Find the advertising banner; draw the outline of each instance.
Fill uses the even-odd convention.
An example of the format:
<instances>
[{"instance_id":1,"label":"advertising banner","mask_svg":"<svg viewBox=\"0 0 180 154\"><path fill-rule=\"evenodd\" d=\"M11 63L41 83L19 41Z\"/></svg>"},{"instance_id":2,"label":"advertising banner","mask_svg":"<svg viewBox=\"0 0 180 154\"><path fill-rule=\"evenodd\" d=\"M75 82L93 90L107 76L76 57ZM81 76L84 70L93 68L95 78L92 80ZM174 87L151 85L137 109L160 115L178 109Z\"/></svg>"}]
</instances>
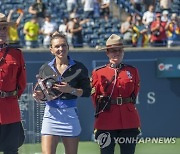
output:
<instances>
[{"instance_id":1,"label":"advertising banner","mask_svg":"<svg viewBox=\"0 0 180 154\"><path fill-rule=\"evenodd\" d=\"M27 84L26 88L24 92L21 96L19 100L19 104L21 112L22 121L25 133L25 143L35 143L35 134L36 136L35 129L35 120L34 116L35 118L34 107L34 99L32 97L32 93L33 83L27 83Z\"/></svg>"},{"instance_id":2,"label":"advertising banner","mask_svg":"<svg viewBox=\"0 0 180 154\"><path fill-rule=\"evenodd\" d=\"M166 78L176 78L180 77L180 58L174 57L170 57L172 58L158 58L157 63L157 77Z\"/></svg>"}]
</instances>

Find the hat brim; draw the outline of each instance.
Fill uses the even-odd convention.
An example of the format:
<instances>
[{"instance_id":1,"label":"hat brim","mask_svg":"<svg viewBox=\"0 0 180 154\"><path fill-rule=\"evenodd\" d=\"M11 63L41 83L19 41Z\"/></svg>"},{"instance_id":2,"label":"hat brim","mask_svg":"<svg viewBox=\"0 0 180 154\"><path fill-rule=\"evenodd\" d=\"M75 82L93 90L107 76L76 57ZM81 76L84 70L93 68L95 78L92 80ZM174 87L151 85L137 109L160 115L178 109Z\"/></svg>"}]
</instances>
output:
<instances>
[{"instance_id":1,"label":"hat brim","mask_svg":"<svg viewBox=\"0 0 180 154\"><path fill-rule=\"evenodd\" d=\"M111 47L106 47L98 49L99 50L105 50L115 48L124 48L124 46L109 46Z\"/></svg>"},{"instance_id":2,"label":"hat brim","mask_svg":"<svg viewBox=\"0 0 180 154\"><path fill-rule=\"evenodd\" d=\"M0 22L0 25L6 25L10 26L15 25L15 22Z\"/></svg>"}]
</instances>

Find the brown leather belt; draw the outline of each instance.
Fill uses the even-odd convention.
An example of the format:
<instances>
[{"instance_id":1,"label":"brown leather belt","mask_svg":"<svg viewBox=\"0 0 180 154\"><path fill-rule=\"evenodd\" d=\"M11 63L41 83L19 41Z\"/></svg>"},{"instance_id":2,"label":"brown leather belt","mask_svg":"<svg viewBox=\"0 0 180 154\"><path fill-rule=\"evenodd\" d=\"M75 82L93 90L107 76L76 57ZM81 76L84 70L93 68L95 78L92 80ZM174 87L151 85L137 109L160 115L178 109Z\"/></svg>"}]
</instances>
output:
<instances>
[{"instance_id":1,"label":"brown leather belt","mask_svg":"<svg viewBox=\"0 0 180 154\"><path fill-rule=\"evenodd\" d=\"M134 103L134 101L132 97L125 98L119 97L115 98L117 99L111 99L111 104L115 104L120 105L130 103Z\"/></svg>"},{"instance_id":2,"label":"brown leather belt","mask_svg":"<svg viewBox=\"0 0 180 154\"><path fill-rule=\"evenodd\" d=\"M17 90L12 91L8 92L2 91L0 89L0 98L4 98L13 96L17 96Z\"/></svg>"}]
</instances>

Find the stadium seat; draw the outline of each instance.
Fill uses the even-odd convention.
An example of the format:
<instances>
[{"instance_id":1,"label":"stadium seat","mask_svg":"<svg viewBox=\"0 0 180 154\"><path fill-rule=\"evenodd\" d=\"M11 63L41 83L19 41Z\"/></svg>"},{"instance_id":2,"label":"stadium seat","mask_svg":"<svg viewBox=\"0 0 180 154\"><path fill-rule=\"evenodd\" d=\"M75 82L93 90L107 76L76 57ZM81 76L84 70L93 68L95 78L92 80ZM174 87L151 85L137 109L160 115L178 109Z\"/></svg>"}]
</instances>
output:
<instances>
[{"instance_id":1,"label":"stadium seat","mask_svg":"<svg viewBox=\"0 0 180 154\"><path fill-rule=\"evenodd\" d=\"M98 34L99 28L94 28L93 31L93 33Z\"/></svg>"},{"instance_id":2,"label":"stadium seat","mask_svg":"<svg viewBox=\"0 0 180 154\"><path fill-rule=\"evenodd\" d=\"M92 26L93 29L99 28L100 26L100 24L95 22Z\"/></svg>"},{"instance_id":3,"label":"stadium seat","mask_svg":"<svg viewBox=\"0 0 180 154\"><path fill-rule=\"evenodd\" d=\"M118 28L113 27L111 30L111 33L115 33L116 34L120 32Z\"/></svg>"},{"instance_id":4,"label":"stadium seat","mask_svg":"<svg viewBox=\"0 0 180 154\"><path fill-rule=\"evenodd\" d=\"M85 34L83 38L85 39L83 39L84 43L88 43L86 44L90 43L91 39L91 34L86 34L86 36Z\"/></svg>"},{"instance_id":5,"label":"stadium seat","mask_svg":"<svg viewBox=\"0 0 180 154\"><path fill-rule=\"evenodd\" d=\"M105 28L101 28L103 27L99 28L98 33L99 35L103 34L107 33L106 32Z\"/></svg>"},{"instance_id":6,"label":"stadium seat","mask_svg":"<svg viewBox=\"0 0 180 154\"><path fill-rule=\"evenodd\" d=\"M6 4L1 5L1 7L4 11L9 12L9 10L13 9L14 5L13 7L13 4L8 4L4 3Z\"/></svg>"},{"instance_id":7,"label":"stadium seat","mask_svg":"<svg viewBox=\"0 0 180 154\"><path fill-rule=\"evenodd\" d=\"M98 45L97 41L99 40L96 39L95 39L91 40L92 41L88 44L89 46L90 47L96 47Z\"/></svg>"},{"instance_id":8,"label":"stadium seat","mask_svg":"<svg viewBox=\"0 0 180 154\"><path fill-rule=\"evenodd\" d=\"M109 22L105 24L105 28L108 29L108 28L112 28L112 24L109 20Z\"/></svg>"},{"instance_id":9,"label":"stadium seat","mask_svg":"<svg viewBox=\"0 0 180 154\"><path fill-rule=\"evenodd\" d=\"M113 18L112 17L111 22L113 25L116 24L120 23L119 19L117 18Z\"/></svg>"},{"instance_id":10,"label":"stadium seat","mask_svg":"<svg viewBox=\"0 0 180 154\"><path fill-rule=\"evenodd\" d=\"M111 30L113 28L107 28L106 30L106 34L111 34L112 33Z\"/></svg>"},{"instance_id":11,"label":"stadium seat","mask_svg":"<svg viewBox=\"0 0 180 154\"><path fill-rule=\"evenodd\" d=\"M98 39L98 37L99 39L98 34L94 33L90 35L90 38L93 39Z\"/></svg>"},{"instance_id":12,"label":"stadium seat","mask_svg":"<svg viewBox=\"0 0 180 154\"><path fill-rule=\"evenodd\" d=\"M93 34L93 32L92 28L87 28L83 30L84 35L89 34Z\"/></svg>"},{"instance_id":13,"label":"stadium seat","mask_svg":"<svg viewBox=\"0 0 180 154\"><path fill-rule=\"evenodd\" d=\"M106 41L110 36L112 34L106 34L103 36Z\"/></svg>"},{"instance_id":14,"label":"stadium seat","mask_svg":"<svg viewBox=\"0 0 180 154\"><path fill-rule=\"evenodd\" d=\"M12 1L13 0L5 0L3 1L2 1L4 5L9 3L10 5Z\"/></svg>"},{"instance_id":15,"label":"stadium seat","mask_svg":"<svg viewBox=\"0 0 180 154\"><path fill-rule=\"evenodd\" d=\"M105 41L104 38L101 38L97 40L97 45L104 46L105 45Z\"/></svg>"}]
</instances>

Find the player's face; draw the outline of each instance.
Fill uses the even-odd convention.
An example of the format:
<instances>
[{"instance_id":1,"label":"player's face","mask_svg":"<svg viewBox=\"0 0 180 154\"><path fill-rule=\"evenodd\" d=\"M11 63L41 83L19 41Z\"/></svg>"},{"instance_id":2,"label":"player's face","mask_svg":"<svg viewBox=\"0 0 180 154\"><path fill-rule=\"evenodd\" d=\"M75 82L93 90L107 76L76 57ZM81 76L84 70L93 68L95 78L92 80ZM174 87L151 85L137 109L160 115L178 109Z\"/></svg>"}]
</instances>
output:
<instances>
[{"instance_id":1,"label":"player's face","mask_svg":"<svg viewBox=\"0 0 180 154\"><path fill-rule=\"evenodd\" d=\"M63 38L56 38L52 40L50 50L52 54L61 59L63 58L67 58L68 52L68 46L67 41Z\"/></svg>"},{"instance_id":2,"label":"player's face","mask_svg":"<svg viewBox=\"0 0 180 154\"><path fill-rule=\"evenodd\" d=\"M124 55L124 50L121 48L110 48L112 49L107 49L107 52L106 53L109 58L110 63L117 64L121 63L123 59Z\"/></svg>"},{"instance_id":3,"label":"player's face","mask_svg":"<svg viewBox=\"0 0 180 154\"><path fill-rule=\"evenodd\" d=\"M0 24L0 44L2 44L6 43L7 38L8 26L4 24Z\"/></svg>"}]
</instances>

